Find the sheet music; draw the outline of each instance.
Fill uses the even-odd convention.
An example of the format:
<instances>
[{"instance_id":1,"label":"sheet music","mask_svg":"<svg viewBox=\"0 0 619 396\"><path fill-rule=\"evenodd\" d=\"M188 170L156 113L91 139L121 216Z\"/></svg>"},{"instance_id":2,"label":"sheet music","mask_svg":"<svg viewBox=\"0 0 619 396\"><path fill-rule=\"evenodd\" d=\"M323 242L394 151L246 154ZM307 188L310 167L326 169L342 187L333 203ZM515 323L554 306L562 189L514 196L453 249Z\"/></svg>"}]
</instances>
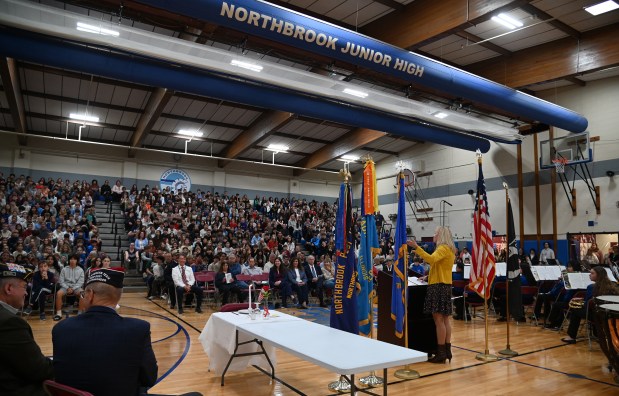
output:
<instances>
[{"instance_id":1,"label":"sheet music","mask_svg":"<svg viewBox=\"0 0 619 396\"><path fill-rule=\"evenodd\" d=\"M408 277L408 286L414 286L427 285L427 282L423 281L416 277Z\"/></svg>"},{"instance_id":2,"label":"sheet music","mask_svg":"<svg viewBox=\"0 0 619 396\"><path fill-rule=\"evenodd\" d=\"M612 270L609 268L605 267L604 269L605 269L607 273L610 280L614 282L617 282L617 280L614 275Z\"/></svg>"},{"instance_id":3,"label":"sheet music","mask_svg":"<svg viewBox=\"0 0 619 396\"><path fill-rule=\"evenodd\" d=\"M497 262L495 268L495 270L496 276L507 276L507 266L506 262Z\"/></svg>"},{"instance_id":4,"label":"sheet music","mask_svg":"<svg viewBox=\"0 0 619 396\"><path fill-rule=\"evenodd\" d=\"M562 271L566 268L562 266L531 266L531 270L534 277L536 281L553 280L557 280L561 278Z\"/></svg>"},{"instance_id":5,"label":"sheet music","mask_svg":"<svg viewBox=\"0 0 619 396\"><path fill-rule=\"evenodd\" d=\"M593 283L589 277L589 273L569 273L565 275L567 275L568 281L566 284L566 289L571 290L575 289L578 290L583 290L587 288L587 286Z\"/></svg>"},{"instance_id":6,"label":"sheet music","mask_svg":"<svg viewBox=\"0 0 619 396\"><path fill-rule=\"evenodd\" d=\"M464 268L464 279L470 279L471 265L465 265Z\"/></svg>"}]
</instances>

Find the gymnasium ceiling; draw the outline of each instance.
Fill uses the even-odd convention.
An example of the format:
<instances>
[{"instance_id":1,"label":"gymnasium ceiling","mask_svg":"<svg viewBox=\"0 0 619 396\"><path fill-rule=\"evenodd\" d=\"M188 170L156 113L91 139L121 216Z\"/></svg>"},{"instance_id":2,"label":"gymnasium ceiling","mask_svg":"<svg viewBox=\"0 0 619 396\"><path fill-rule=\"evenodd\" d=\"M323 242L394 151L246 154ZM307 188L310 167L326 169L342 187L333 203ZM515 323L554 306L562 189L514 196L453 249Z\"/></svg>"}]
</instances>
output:
<instances>
[{"instance_id":1,"label":"gymnasium ceiling","mask_svg":"<svg viewBox=\"0 0 619 396\"><path fill-rule=\"evenodd\" d=\"M286 115L276 109L267 109L148 86L2 57L0 61L0 130L19 132L21 144L27 145L28 134L77 139L80 125L68 122L70 113L87 111L99 117L99 122L88 124L81 132L81 140L115 144L127 147L129 157L142 148L184 153L186 145L189 153L219 158L219 166L225 168L232 159L299 167L294 172L299 176L307 169L337 171L343 164L336 159L348 153L358 157L369 153L376 162L397 155L422 141L293 114ZM589 81L619 75L619 9L594 17L582 8L600 1L537 0L533 1L431 0L284 0L271 2L367 35L396 46L407 49L533 95L538 91L570 85L585 86ZM61 1L41 0L36 2L104 20L231 51L243 52L251 56L403 97L412 97L452 109L467 109L499 123L516 123L524 135L536 131L535 120L522 119L496 109L470 102L365 69L235 31L146 6L131 0L89 0ZM510 30L490 19L501 11L522 22L523 28ZM176 134L181 129L199 129L204 135L187 142L187 138ZM264 149L271 144L282 144L289 147L288 152L274 154ZM349 165L352 172L362 169L358 161Z\"/></svg>"}]
</instances>

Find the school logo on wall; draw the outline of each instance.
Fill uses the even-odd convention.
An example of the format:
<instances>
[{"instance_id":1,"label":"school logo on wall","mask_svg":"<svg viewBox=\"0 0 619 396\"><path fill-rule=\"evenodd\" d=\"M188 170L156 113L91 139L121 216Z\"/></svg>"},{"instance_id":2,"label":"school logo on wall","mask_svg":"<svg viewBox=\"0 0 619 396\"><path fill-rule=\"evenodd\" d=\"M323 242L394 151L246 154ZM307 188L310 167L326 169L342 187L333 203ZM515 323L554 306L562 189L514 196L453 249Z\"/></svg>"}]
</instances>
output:
<instances>
[{"instance_id":1,"label":"school logo on wall","mask_svg":"<svg viewBox=\"0 0 619 396\"><path fill-rule=\"evenodd\" d=\"M191 190L191 180L189 175L185 171L178 169L169 169L162 174L160 180L160 189L164 190L169 187L174 193Z\"/></svg>"}]
</instances>

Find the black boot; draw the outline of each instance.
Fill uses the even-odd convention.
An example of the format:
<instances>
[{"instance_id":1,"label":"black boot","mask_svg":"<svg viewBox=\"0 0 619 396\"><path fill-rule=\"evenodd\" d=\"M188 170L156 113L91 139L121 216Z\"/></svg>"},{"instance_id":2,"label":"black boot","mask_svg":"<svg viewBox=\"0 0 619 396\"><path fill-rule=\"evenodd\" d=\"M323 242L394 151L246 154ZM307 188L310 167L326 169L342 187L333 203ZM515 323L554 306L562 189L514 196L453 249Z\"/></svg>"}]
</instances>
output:
<instances>
[{"instance_id":1,"label":"black boot","mask_svg":"<svg viewBox=\"0 0 619 396\"><path fill-rule=\"evenodd\" d=\"M428 360L428 362L433 363L444 364L447 357L446 356L446 345L444 344L441 344L437 345L437 354L432 358Z\"/></svg>"},{"instance_id":2,"label":"black boot","mask_svg":"<svg viewBox=\"0 0 619 396\"><path fill-rule=\"evenodd\" d=\"M451 343L447 343L445 344L446 352L446 359L450 361L448 362L451 362L452 356L451 347Z\"/></svg>"}]
</instances>

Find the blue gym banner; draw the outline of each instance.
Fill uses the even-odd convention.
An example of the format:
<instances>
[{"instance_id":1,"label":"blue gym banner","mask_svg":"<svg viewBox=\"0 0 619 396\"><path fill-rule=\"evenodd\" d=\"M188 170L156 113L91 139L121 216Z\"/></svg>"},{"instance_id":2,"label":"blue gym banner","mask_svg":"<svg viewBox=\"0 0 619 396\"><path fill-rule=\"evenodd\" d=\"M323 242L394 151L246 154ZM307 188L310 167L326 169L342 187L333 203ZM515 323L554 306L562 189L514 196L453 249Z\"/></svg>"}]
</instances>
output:
<instances>
[{"instance_id":1,"label":"blue gym banner","mask_svg":"<svg viewBox=\"0 0 619 396\"><path fill-rule=\"evenodd\" d=\"M570 110L448 65L343 28L264 1L248 0L135 0L138 2L230 28L249 34L262 37L386 74L449 93L454 96L465 98L506 110L515 114L543 122L573 132L581 132L586 130L589 121L583 116Z\"/></svg>"},{"instance_id":2,"label":"blue gym banner","mask_svg":"<svg viewBox=\"0 0 619 396\"><path fill-rule=\"evenodd\" d=\"M342 183L339 197L337 217L336 239L337 259L335 265L335 284L333 292L333 301L331 306L330 319L330 327L356 334L359 334L359 327L357 311L357 297L356 288L357 284L356 267L356 259L354 245L354 234L353 230L354 224L352 218L352 194L350 187L347 183ZM337 246L342 246L341 249Z\"/></svg>"}]
</instances>

